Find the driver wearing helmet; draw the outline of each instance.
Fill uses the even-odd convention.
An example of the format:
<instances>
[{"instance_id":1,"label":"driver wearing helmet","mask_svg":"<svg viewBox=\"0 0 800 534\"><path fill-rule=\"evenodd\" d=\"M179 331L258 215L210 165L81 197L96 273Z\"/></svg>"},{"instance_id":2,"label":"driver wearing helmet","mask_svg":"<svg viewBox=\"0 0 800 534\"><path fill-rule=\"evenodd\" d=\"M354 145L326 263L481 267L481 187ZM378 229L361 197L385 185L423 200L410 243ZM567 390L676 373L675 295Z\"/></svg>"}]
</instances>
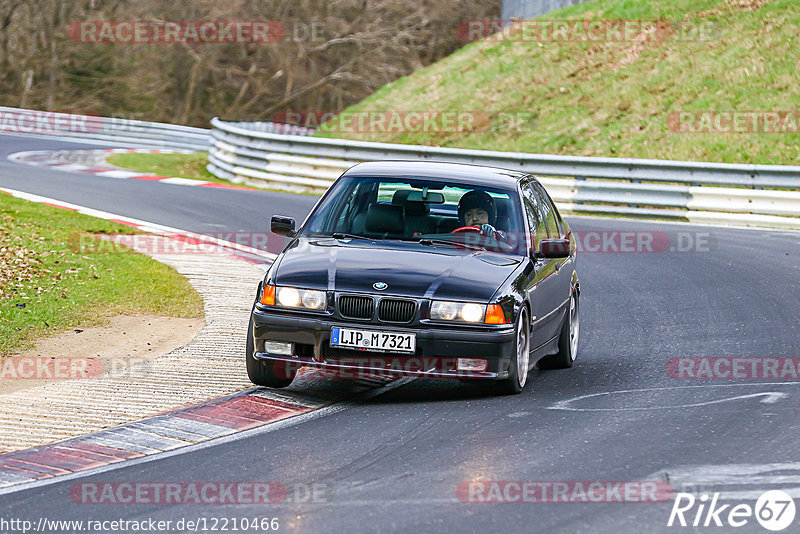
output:
<instances>
[{"instance_id":1,"label":"driver wearing helmet","mask_svg":"<svg viewBox=\"0 0 800 534\"><path fill-rule=\"evenodd\" d=\"M479 228L481 235L492 237L497 240L506 240L506 233L493 227L496 224L497 214L495 203L491 196L483 191L473 190L464 194L461 198L458 205L458 214L460 223L464 226L470 226Z\"/></svg>"}]
</instances>

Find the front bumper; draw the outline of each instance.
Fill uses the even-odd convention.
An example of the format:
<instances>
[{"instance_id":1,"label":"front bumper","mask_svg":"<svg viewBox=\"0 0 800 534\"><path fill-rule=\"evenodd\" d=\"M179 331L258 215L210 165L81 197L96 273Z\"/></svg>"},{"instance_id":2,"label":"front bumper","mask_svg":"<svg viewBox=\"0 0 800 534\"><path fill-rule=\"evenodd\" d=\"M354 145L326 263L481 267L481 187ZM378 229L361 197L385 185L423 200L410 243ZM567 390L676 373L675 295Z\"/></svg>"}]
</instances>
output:
<instances>
[{"instance_id":1,"label":"front bumper","mask_svg":"<svg viewBox=\"0 0 800 534\"><path fill-rule=\"evenodd\" d=\"M252 312L255 359L285 362L296 370L303 366L334 371L332 376L349 377L366 374L469 379L503 379L508 377L509 362L516 347L513 325L444 325L422 321L412 325L397 325L354 322L329 317L261 309L257 307ZM413 332L416 336L416 350L415 354L401 353L384 353L337 348L329 345L331 330L333 326L395 332ZM487 360L488 366L485 371L457 371L456 358L479 358ZM293 343L293 356L272 354L264 351L264 340Z\"/></svg>"}]
</instances>

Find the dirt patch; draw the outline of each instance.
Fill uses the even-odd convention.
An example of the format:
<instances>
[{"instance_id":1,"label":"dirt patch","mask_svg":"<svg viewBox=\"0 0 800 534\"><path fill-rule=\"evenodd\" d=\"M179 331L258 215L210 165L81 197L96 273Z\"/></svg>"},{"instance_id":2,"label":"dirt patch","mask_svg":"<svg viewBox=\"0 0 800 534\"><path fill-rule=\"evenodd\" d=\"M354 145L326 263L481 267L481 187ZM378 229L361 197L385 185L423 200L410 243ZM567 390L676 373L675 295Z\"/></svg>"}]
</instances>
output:
<instances>
[{"instance_id":1,"label":"dirt patch","mask_svg":"<svg viewBox=\"0 0 800 534\"><path fill-rule=\"evenodd\" d=\"M724 5L728 8L729 12L734 13L746 11L752 11L760 9L763 5L767 4L770 0L725 0ZM696 13L696 17L703 18L713 15L724 15L722 9L717 9L707 10Z\"/></svg>"},{"instance_id":2,"label":"dirt patch","mask_svg":"<svg viewBox=\"0 0 800 534\"><path fill-rule=\"evenodd\" d=\"M109 371L116 371L160 357L190 342L205 324L203 319L176 318L153 316L129 316L121 315L110 319L106 326L81 327L36 341L34 348L7 358L0 358L0 395L38 386L51 381L90 378Z\"/></svg>"},{"instance_id":3,"label":"dirt patch","mask_svg":"<svg viewBox=\"0 0 800 534\"><path fill-rule=\"evenodd\" d=\"M727 5L733 8L737 8L748 11L756 10L761 8L765 4L769 2L769 0L726 0Z\"/></svg>"}]
</instances>

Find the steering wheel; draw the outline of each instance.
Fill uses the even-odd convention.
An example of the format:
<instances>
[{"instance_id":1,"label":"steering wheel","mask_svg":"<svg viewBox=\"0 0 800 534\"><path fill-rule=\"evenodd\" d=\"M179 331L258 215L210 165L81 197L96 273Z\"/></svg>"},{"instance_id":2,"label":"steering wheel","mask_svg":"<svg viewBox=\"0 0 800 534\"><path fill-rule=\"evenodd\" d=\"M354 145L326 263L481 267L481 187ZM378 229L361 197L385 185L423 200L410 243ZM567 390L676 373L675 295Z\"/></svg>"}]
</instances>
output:
<instances>
[{"instance_id":1,"label":"steering wheel","mask_svg":"<svg viewBox=\"0 0 800 534\"><path fill-rule=\"evenodd\" d=\"M462 226L451 231L450 233L475 232L480 233L480 228L476 226Z\"/></svg>"}]
</instances>

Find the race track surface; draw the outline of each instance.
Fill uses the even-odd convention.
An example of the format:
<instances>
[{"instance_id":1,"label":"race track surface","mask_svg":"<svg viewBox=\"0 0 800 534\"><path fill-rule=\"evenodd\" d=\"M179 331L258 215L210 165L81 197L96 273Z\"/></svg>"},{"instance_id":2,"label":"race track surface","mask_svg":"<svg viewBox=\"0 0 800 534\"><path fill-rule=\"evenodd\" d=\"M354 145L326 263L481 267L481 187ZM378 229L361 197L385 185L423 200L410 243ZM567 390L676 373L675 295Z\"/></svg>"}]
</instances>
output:
<instances>
[{"instance_id":1,"label":"race track surface","mask_svg":"<svg viewBox=\"0 0 800 534\"><path fill-rule=\"evenodd\" d=\"M673 500L654 503L587 502L573 495L573 502L475 503L457 491L462 483L475 480L564 482L621 481L662 481L676 490L695 484L708 493L733 491L729 504L754 503L753 496L769 489L783 489L798 498L800 379L675 379L676 358L699 357L800 358L800 232L727 229L626 220L566 217L580 235L596 232L601 251L579 255L582 297L579 359L571 370L532 372L526 390L519 396L494 397L491 386L440 380L413 380L374 398L291 425L271 428L109 471L6 494L0 497L0 517L58 520L184 520L235 518L278 518L281 532L564 532L729 532L731 527L667 527ZM73 143L0 135L0 187L10 188L195 232L266 232L270 215L278 213L303 219L316 197L261 191L218 190L73 174L7 162L6 155L23 150L85 148ZM275 504L76 504L75 484L186 482L277 482L288 489L287 499ZM670 246L654 252L614 252L622 232L645 232ZM766 532L754 518L735 532ZM306 494L316 484L316 499ZM800 519L787 532L800 530Z\"/></svg>"}]
</instances>

